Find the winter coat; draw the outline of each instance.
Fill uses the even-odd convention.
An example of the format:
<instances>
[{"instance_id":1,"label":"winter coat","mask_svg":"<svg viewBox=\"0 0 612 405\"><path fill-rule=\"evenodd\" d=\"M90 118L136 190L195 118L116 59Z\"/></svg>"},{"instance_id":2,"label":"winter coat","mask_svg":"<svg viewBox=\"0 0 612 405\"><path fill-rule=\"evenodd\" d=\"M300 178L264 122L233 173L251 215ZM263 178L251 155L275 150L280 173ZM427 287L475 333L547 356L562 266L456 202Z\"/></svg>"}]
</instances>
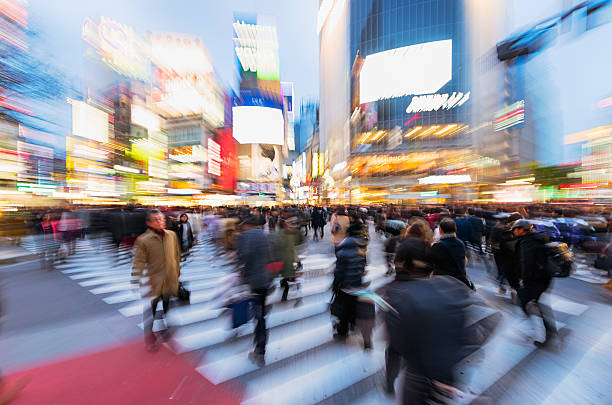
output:
<instances>
[{"instance_id":1,"label":"winter coat","mask_svg":"<svg viewBox=\"0 0 612 405\"><path fill-rule=\"evenodd\" d=\"M551 278L548 274L546 269L547 257L545 245L548 241L548 237L545 233L530 232L519 238L516 247L516 253L518 258L521 277L524 281L550 281Z\"/></svg>"},{"instance_id":2,"label":"winter coat","mask_svg":"<svg viewBox=\"0 0 612 405\"><path fill-rule=\"evenodd\" d=\"M339 215L333 214L331 218L330 224L330 228L333 235L333 241L335 245L339 244L342 240L346 238L346 231L350 225L350 221L348 216L343 215Z\"/></svg>"},{"instance_id":3,"label":"winter coat","mask_svg":"<svg viewBox=\"0 0 612 405\"><path fill-rule=\"evenodd\" d=\"M242 265L242 276L251 289L267 289L271 283L271 278L265 266L270 262L270 251L271 247L268 237L261 228L254 228L242 232L238 235L237 242L237 256Z\"/></svg>"},{"instance_id":4,"label":"winter coat","mask_svg":"<svg viewBox=\"0 0 612 405\"><path fill-rule=\"evenodd\" d=\"M184 223L180 222L178 224L178 236L181 250L189 250L193 246L194 242L194 238L190 223L188 222ZM187 245L185 245L184 236L185 231L187 234Z\"/></svg>"},{"instance_id":5,"label":"winter coat","mask_svg":"<svg viewBox=\"0 0 612 405\"><path fill-rule=\"evenodd\" d=\"M319 210L315 210L312 214L311 219L312 226L313 228L318 227L323 227L325 224L325 220L323 211Z\"/></svg>"},{"instance_id":6,"label":"winter coat","mask_svg":"<svg viewBox=\"0 0 612 405\"><path fill-rule=\"evenodd\" d=\"M468 279L465 267L466 252L464 243L459 239L455 237L446 237L442 236L442 239L430 248L428 256L428 260L433 266L436 275L446 275L454 277L466 284L468 287L472 288L472 284Z\"/></svg>"},{"instance_id":7,"label":"winter coat","mask_svg":"<svg viewBox=\"0 0 612 405\"><path fill-rule=\"evenodd\" d=\"M284 229L279 232L277 243L275 247L278 248L278 252L283 263L282 276L284 278L291 278L295 277L295 269L294 264L297 260L297 256L295 248L297 236L295 232L290 232Z\"/></svg>"},{"instance_id":8,"label":"winter coat","mask_svg":"<svg viewBox=\"0 0 612 405\"><path fill-rule=\"evenodd\" d=\"M132 271L132 277L140 278L145 275L149 277L147 283L151 289L147 296L154 297L158 297L162 295L177 295L178 289L178 282L180 274L180 253L175 232L164 230L164 236L163 238L155 232L150 229L136 239Z\"/></svg>"},{"instance_id":9,"label":"winter coat","mask_svg":"<svg viewBox=\"0 0 612 405\"><path fill-rule=\"evenodd\" d=\"M473 233L472 226L470 222L467 218L463 217L458 217L454 219L457 227L457 238L464 242L464 243L472 240Z\"/></svg>"},{"instance_id":10,"label":"winter coat","mask_svg":"<svg viewBox=\"0 0 612 405\"><path fill-rule=\"evenodd\" d=\"M354 287L358 287L362 285L362 277L365 271L367 250L367 240L355 237L348 237L336 246L336 268L334 272L334 278L333 287L335 291L345 288Z\"/></svg>"},{"instance_id":11,"label":"winter coat","mask_svg":"<svg viewBox=\"0 0 612 405\"><path fill-rule=\"evenodd\" d=\"M455 380L454 367L471 352L478 348L493 331L494 325L488 329L467 327L468 306L475 304L485 305L480 299L461 283L452 277L444 276L435 276L431 278L410 278L407 274L398 273L396 280L387 286L384 293L386 300L398 313L386 312L384 316L390 348L400 354L411 372L423 376L451 385Z\"/></svg>"},{"instance_id":12,"label":"winter coat","mask_svg":"<svg viewBox=\"0 0 612 405\"><path fill-rule=\"evenodd\" d=\"M485 233L485 225L482 218L474 216L470 216L467 218L470 224L471 228L471 235L470 242L478 244L482 243L482 237Z\"/></svg>"}]
</instances>

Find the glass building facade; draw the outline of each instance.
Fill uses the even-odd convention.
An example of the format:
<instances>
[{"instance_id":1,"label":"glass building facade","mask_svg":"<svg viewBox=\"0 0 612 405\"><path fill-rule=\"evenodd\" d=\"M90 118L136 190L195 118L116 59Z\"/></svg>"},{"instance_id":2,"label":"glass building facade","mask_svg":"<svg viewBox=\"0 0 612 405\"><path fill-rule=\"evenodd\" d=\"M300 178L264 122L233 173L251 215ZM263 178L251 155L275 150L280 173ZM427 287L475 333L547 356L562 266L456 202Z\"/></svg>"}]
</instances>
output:
<instances>
[{"instance_id":1,"label":"glass building facade","mask_svg":"<svg viewBox=\"0 0 612 405\"><path fill-rule=\"evenodd\" d=\"M351 131L352 154L363 154L419 151L443 148L459 148L468 146L468 127L470 112L470 75L465 18L463 2L455 0L351 0L350 5L349 32L350 38L350 58L352 62L351 87L352 106ZM435 110L435 102L430 111L406 112L414 97L426 97L428 93L413 94L407 93L398 97L385 98L362 105L359 100L360 70L369 55L404 47L452 39L452 64L451 79L434 93L442 96L462 93L467 99L462 105L451 108L442 107ZM366 139L368 131L373 133L383 130L382 136ZM431 63L432 61L415 60L414 63ZM435 134L446 128L451 128L440 135ZM385 77L377 77L376 81L384 82ZM402 69L402 66L391 66L390 69ZM425 64L424 69L431 68Z\"/></svg>"}]
</instances>

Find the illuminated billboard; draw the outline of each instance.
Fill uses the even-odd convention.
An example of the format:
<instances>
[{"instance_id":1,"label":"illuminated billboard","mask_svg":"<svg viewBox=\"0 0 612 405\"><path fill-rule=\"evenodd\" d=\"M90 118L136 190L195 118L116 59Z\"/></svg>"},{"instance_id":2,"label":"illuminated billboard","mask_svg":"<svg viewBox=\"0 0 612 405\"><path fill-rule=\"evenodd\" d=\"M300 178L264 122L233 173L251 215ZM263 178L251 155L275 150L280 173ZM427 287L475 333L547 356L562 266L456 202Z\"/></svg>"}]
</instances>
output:
<instances>
[{"instance_id":1,"label":"illuminated billboard","mask_svg":"<svg viewBox=\"0 0 612 405\"><path fill-rule=\"evenodd\" d=\"M86 18L83 23L82 32L82 38L94 48L103 61L110 67L119 73L125 76L145 81L150 79L150 55L147 53L148 47L143 39L136 35L131 27L125 25L101 16L100 24L96 24L92 19Z\"/></svg>"},{"instance_id":2,"label":"illuminated billboard","mask_svg":"<svg viewBox=\"0 0 612 405\"><path fill-rule=\"evenodd\" d=\"M360 104L379 100L410 95L434 94L452 79L452 40L443 40L402 47L366 56L365 61L360 73L359 84Z\"/></svg>"},{"instance_id":3,"label":"illuminated billboard","mask_svg":"<svg viewBox=\"0 0 612 405\"><path fill-rule=\"evenodd\" d=\"M221 148L219 144L211 138L208 138L207 142L208 152L208 173L217 177L221 175L221 160L222 162L221 153Z\"/></svg>"},{"instance_id":4,"label":"illuminated billboard","mask_svg":"<svg viewBox=\"0 0 612 405\"><path fill-rule=\"evenodd\" d=\"M499 131L507 129L516 125L522 124L525 119L525 103L523 99L508 106L503 109L496 112L493 123L494 129L495 131Z\"/></svg>"},{"instance_id":5,"label":"illuminated billboard","mask_svg":"<svg viewBox=\"0 0 612 405\"><path fill-rule=\"evenodd\" d=\"M236 106L232 108L233 114L233 136L240 144L249 144L256 143L278 145L283 145L284 141L284 122L282 110L268 107L246 106Z\"/></svg>"},{"instance_id":6,"label":"illuminated billboard","mask_svg":"<svg viewBox=\"0 0 612 405\"><path fill-rule=\"evenodd\" d=\"M72 107L72 133L77 136L104 143L108 142L109 123L108 122L108 114L105 112L93 107L82 101L74 100L68 100Z\"/></svg>"}]
</instances>

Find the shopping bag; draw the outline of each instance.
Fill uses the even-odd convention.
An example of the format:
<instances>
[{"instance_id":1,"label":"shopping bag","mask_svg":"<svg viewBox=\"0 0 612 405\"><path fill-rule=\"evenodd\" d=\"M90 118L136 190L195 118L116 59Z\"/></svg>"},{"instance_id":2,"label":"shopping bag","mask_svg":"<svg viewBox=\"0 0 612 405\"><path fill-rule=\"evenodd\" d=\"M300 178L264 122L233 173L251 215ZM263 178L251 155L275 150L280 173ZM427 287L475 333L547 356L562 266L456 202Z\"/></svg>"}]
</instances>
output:
<instances>
[{"instance_id":1,"label":"shopping bag","mask_svg":"<svg viewBox=\"0 0 612 405\"><path fill-rule=\"evenodd\" d=\"M232 328L236 328L250 321L253 317L253 307L252 302L254 301L250 298L229 304L228 306L232 311Z\"/></svg>"}]
</instances>

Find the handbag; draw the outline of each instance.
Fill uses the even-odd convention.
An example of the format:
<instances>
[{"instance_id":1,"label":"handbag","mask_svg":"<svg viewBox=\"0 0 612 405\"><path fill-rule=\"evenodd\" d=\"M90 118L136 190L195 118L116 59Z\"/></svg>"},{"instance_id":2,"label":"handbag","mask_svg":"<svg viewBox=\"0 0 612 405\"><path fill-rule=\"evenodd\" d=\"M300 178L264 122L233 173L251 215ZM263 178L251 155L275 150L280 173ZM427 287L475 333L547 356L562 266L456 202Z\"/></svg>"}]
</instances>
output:
<instances>
[{"instance_id":1,"label":"handbag","mask_svg":"<svg viewBox=\"0 0 612 405\"><path fill-rule=\"evenodd\" d=\"M344 313L344 306L342 298L339 297L339 294L335 293L334 292L330 305L330 314L338 318L342 318L342 317Z\"/></svg>"},{"instance_id":2,"label":"handbag","mask_svg":"<svg viewBox=\"0 0 612 405\"><path fill-rule=\"evenodd\" d=\"M182 282L179 282L179 286L177 296L179 300L180 301L189 303L191 291L187 290L184 286Z\"/></svg>"}]
</instances>

